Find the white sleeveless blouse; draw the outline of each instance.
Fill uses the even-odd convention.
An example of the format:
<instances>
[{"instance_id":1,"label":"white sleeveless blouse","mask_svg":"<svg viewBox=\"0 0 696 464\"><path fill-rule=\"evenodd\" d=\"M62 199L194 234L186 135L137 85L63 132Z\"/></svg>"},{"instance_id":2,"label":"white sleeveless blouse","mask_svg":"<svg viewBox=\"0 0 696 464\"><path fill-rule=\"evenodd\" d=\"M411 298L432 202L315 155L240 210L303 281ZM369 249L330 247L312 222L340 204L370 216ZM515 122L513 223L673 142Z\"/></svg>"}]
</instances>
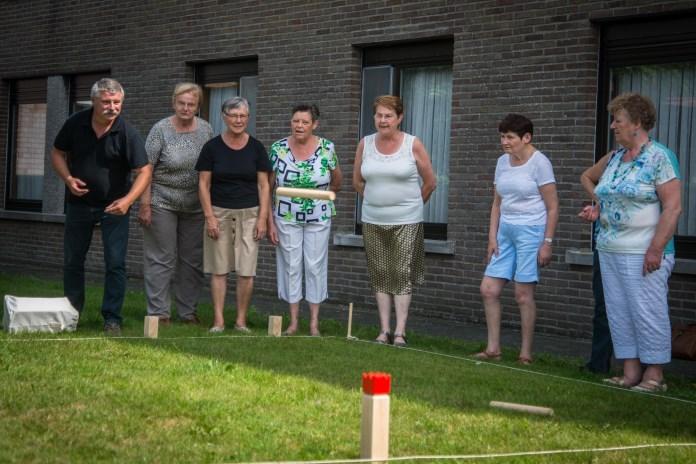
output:
<instances>
[{"instance_id":1,"label":"white sleeveless blouse","mask_svg":"<svg viewBox=\"0 0 696 464\"><path fill-rule=\"evenodd\" d=\"M420 185L420 177L417 170L413 149L414 136L404 133L403 141L398 151L391 155L384 155L377 150L375 143L375 134L365 136L361 168L361 174L365 183L361 220L365 223L384 225L398 225L419 223L423 222L423 204Z\"/></svg>"}]
</instances>

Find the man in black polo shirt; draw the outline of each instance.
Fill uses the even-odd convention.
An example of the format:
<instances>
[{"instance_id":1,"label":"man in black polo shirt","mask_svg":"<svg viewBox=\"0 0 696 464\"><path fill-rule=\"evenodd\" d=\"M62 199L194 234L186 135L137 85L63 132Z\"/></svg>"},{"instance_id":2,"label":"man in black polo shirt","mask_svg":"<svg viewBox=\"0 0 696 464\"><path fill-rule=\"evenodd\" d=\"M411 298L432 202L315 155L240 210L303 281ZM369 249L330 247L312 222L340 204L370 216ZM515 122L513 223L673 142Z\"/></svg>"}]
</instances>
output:
<instances>
[{"instance_id":1,"label":"man in black polo shirt","mask_svg":"<svg viewBox=\"0 0 696 464\"><path fill-rule=\"evenodd\" d=\"M65 183L69 191L66 211L64 241L64 292L74 307L81 312L84 305L84 261L90 245L94 226L99 223L101 227L105 266L104 292L101 311L104 319L104 329L107 334L119 335L121 326L121 311L126 285L125 261L129 227L129 209L150 182L152 170L145 151L143 140L132 126L119 117L124 97L124 90L116 80L105 78L96 82L91 89L92 108L74 114L66 121L56 137L51 154L53 167ZM130 177L131 171L135 173L135 179L131 186Z\"/></svg>"}]
</instances>

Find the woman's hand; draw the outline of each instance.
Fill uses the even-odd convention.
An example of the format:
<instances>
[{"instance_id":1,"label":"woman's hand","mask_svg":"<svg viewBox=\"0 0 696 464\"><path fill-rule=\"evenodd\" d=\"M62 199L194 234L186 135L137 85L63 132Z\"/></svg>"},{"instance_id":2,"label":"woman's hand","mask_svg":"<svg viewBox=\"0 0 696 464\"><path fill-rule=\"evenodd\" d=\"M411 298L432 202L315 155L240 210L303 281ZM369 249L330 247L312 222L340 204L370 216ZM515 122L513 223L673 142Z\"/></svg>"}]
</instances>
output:
<instances>
[{"instance_id":1,"label":"woman's hand","mask_svg":"<svg viewBox=\"0 0 696 464\"><path fill-rule=\"evenodd\" d=\"M578 212L578 217L579 217L587 222L592 222L596 221L599 217L600 213L600 208L598 204L588 205L583 208L579 214Z\"/></svg>"},{"instance_id":2,"label":"woman's hand","mask_svg":"<svg viewBox=\"0 0 696 464\"><path fill-rule=\"evenodd\" d=\"M217 240L220 234L219 223L218 219L214 216L209 216L211 217L206 217L206 232L208 236L214 240Z\"/></svg>"},{"instance_id":3,"label":"woman's hand","mask_svg":"<svg viewBox=\"0 0 696 464\"><path fill-rule=\"evenodd\" d=\"M267 230L267 222L266 218L259 217L256 222L254 230L254 240L259 241L265 238Z\"/></svg>"},{"instance_id":4,"label":"woman's hand","mask_svg":"<svg viewBox=\"0 0 696 464\"><path fill-rule=\"evenodd\" d=\"M644 276L648 274L658 270L660 268L663 254L662 250L659 250L652 247L649 247L646 252L644 260L643 268L643 272L642 272Z\"/></svg>"},{"instance_id":5,"label":"woman's hand","mask_svg":"<svg viewBox=\"0 0 696 464\"><path fill-rule=\"evenodd\" d=\"M141 203L139 207L138 217L138 221L142 226L149 227L151 224L151 207L149 204L145 204Z\"/></svg>"},{"instance_id":6,"label":"woman's hand","mask_svg":"<svg viewBox=\"0 0 696 464\"><path fill-rule=\"evenodd\" d=\"M277 246L279 242L276 226L275 226L273 217L271 216L268 221L268 237L271 243L275 246Z\"/></svg>"},{"instance_id":7,"label":"woman's hand","mask_svg":"<svg viewBox=\"0 0 696 464\"><path fill-rule=\"evenodd\" d=\"M541 267L545 267L551 262L552 254L552 249L551 244L547 243L548 242L544 242L539 249L538 256L538 263Z\"/></svg>"},{"instance_id":8,"label":"woman's hand","mask_svg":"<svg viewBox=\"0 0 696 464\"><path fill-rule=\"evenodd\" d=\"M493 255L498 256L499 252L497 241L498 240L489 240L488 246L487 249L487 258L486 263L490 263L491 259Z\"/></svg>"}]
</instances>

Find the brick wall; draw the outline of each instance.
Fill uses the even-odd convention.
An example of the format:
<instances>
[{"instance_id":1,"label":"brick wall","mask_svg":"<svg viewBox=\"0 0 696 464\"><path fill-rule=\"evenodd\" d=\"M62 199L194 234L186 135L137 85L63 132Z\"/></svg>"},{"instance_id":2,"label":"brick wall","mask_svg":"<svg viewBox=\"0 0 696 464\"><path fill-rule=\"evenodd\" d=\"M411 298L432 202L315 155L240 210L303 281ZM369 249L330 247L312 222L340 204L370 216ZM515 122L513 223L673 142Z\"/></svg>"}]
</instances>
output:
<instances>
[{"instance_id":1,"label":"brick wall","mask_svg":"<svg viewBox=\"0 0 696 464\"><path fill-rule=\"evenodd\" d=\"M346 180L338 198L334 232L353 232L356 200L350 186L354 153L357 142L361 70L360 45L448 36L453 38L454 52L448 239L456 241L456 255L428 255L426 261L427 281L414 295L413 309L440 317L477 321L485 320L477 289L482 275L495 160L499 154L497 121L511 110L529 115L535 123L535 144L552 159L562 205L553 265L543 271L538 293L539 331L583 335L590 332L592 305L589 268L565 264L563 257L567 248L589 248L591 230L574 217L585 196L578 181L580 173L594 161L599 34L589 18L654 13L694 7L694 1L528 1L522 6L513 0L456 2L440 0L396 1L200 1L185 9L175 0L154 2L122 1L117 9L102 9L102 2L84 1L80 5L38 0L30 3L4 2L0 22L5 33L0 48L0 78L77 73L108 68L127 90L124 114L145 135L154 122L170 113L169 98L174 83L194 77L188 62L258 56L259 75L257 137L267 145L288 133L289 108L299 100L317 103L322 113L320 133L335 141ZM0 220L0 252L5 260L60 269L61 225ZM362 249L330 247L330 292L334 300L372 306ZM693 277L675 275L671 281L674 317L696 320ZM275 285L275 266L271 247L264 245L259 259L258 290L272 293ZM129 255L129 272L137 275L140 271L142 236L134 224ZM519 318L510 290L505 293L503 321L517 326ZM101 268L98 246L94 248L88 265L97 271ZM6 111L0 111L0 142L6 141ZM6 108L6 84L0 86L0 103Z\"/></svg>"}]
</instances>

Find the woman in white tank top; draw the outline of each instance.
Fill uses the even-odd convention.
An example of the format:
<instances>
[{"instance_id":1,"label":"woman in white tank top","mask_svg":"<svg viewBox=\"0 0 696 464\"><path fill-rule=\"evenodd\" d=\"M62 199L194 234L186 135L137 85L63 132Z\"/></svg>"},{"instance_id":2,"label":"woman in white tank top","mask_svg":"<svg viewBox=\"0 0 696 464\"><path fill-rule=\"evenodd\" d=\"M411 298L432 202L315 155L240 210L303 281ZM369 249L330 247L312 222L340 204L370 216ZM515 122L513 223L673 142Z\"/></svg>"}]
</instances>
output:
<instances>
[{"instance_id":1,"label":"woman in white tank top","mask_svg":"<svg viewBox=\"0 0 696 464\"><path fill-rule=\"evenodd\" d=\"M416 137L401 131L399 126L403 118L403 104L398 96L381 96L376 99L373 108L376 133L365 137L357 148L353 173L353 186L363 199L361 220L371 286L375 292L380 318L380 333L376 340L379 344L393 342L395 346L406 346L405 329L413 284L422 284L424 277L423 206L437 186L429 156L422 142ZM396 325L392 338L390 326L392 299L395 307Z\"/></svg>"}]
</instances>

